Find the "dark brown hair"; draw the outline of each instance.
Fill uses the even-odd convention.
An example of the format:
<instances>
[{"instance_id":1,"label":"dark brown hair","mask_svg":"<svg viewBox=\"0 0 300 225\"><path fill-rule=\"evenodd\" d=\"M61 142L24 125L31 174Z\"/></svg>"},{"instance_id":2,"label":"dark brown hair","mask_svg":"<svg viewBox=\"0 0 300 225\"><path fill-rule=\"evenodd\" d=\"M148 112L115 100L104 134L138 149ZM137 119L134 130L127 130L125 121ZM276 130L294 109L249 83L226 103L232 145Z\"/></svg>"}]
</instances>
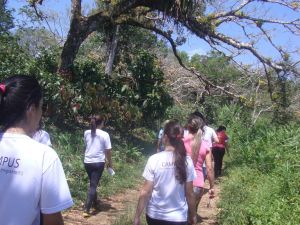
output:
<instances>
[{"instance_id":1,"label":"dark brown hair","mask_svg":"<svg viewBox=\"0 0 300 225\"><path fill-rule=\"evenodd\" d=\"M37 108L42 98L42 91L41 87L38 82L34 77L22 75L12 76L12 77L8 78L1 82L5 87L5 91L0 91L0 125L3 126L4 130L12 126L16 123L22 120L25 116L26 111L33 103Z\"/></svg>"},{"instance_id":2,"label":"dark brown hair","mask_svg":"<svg viewBox=\"0 0 300 225\"><path fill-rule=\"evenodd\" d=\"M175 157L175 176L181 185L185 182L186 182L187 176L186 168L187 164L186 159L186 150L184 144L182 140L183 134L183 129L178 122L178 121L174 120L171 120L165 125L164 130L164 134L168 137L171 147L172 145L175 149L174 153Z\"/></svg>"},{"instance_id":3,"label":"dark brown hair","mask_svg":"<svg viewBox=\"0 0 300 225\"><path fill-rule=\"evenodd\" d=\"M216 131L218 132L225 131L226 131L226 127L222 125L220 125Z\"/></svg>"},{"instance_id":4,"label":"dark brown hair","mask_svg":"<svg viewBox=\"0 0 300 225\"><path fill-rule=\"evenodd\" d=\"M91 133L92 137L94 137L96 133L96 130L97 126L101 125L104 120L104 118L102 116L98 115L94 115L92 116L91 117L91 123L90 121Z\"/></svg>"}]
</instances>

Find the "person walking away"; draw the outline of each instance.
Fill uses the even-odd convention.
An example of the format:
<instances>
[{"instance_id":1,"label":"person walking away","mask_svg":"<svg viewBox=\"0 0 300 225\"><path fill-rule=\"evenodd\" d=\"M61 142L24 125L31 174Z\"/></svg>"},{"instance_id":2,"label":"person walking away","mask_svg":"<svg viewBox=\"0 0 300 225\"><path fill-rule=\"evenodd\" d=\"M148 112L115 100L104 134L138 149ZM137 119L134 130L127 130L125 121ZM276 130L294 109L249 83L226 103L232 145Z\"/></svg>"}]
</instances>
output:
<instances>
[{"instance_id":1,"label":"person walking away","mask_svg":"<svg viewBox=\"0 0 300 225\"><path fill-rule=\"evenodd\" d=\"M198 117L193 117L188 120L187 126L188 130L188 134L183 140L187 153L187 154L191 156L196 171L197 177L193 182L193 187L195 198L195 205L196 213L198 210L198 206L201 200L204 190L204 182L203 163L206 162L207 167L207 171L210 188L209 189L209 197L212 198L214 197L214 179L212 163L212 154L210 150L208 142L202 139L202 132L201 128L205 122Z\"/></svg>"},{"instance_id":2,"label":"person walking away","mask_svg":"<svg viewBox=\"0 0 300 225\"><path fill-rule=\"evenodd\" d=\"M35 141L30 137L38 128L42 113L42 91L41 87L36 79L30 76L18 75L5 79L0 85L0 125L1 129L0 138L0 191L1 195L0 199L0 225L40 225L40 212L42 213L43 225L63 225L63 220L61 211L71 207L73 203L63 169L59 158L56 152L51 148Z\"/></svg>"},{"instance_id":3,"label":"person walking away","mask_svg":"<svg viewBox=\"0 0 300 225\"><path fill-rule=\"evenodd\" d=\"M94 203L95 208L98 204L97 197L97 187L102 176L103 171L105 166L105 161L109 162L107 167L112 168L111 148L111 144L110 137L108 133L102 130L104 123L104 118L98 115L91 117L91 121L90 123L91 129L84 132L84 140L85 146L84 163L85 169L88 175L90 184L88 192L87 199L85 203L83 216L86 217L90 216L90 209Z\"/></svg>"},{"instance_id":4,"label":"person walking away","mask_svg":"<svg viewBox=\"0 0 300 225\"><path fill-rule=\"evenodd\" d=\"M208 123L204 115L198 111L195 111L192 115L191 117L195 116L198 117L204 121L204 123L203 127L201 127L203 131L202 140L206 141L208 144L209 149L212 150L212 147L213 143L218 143L219 141L218 137L214 129L209 126L208 127ZM206 161L205 163L204 161L203 166L204 180L206 179L207 175Z\"/></svg>"},{"instance_id":5,"label":"person walking away","mask_svg":"<svg viewBox=\"0 0 300 225\"><path fill-rule=\"evenodd\" d=\"M42 144L44 144L50 147L52 147L52 144L50 139L50 135L44 130L42 130L42 122L40 121L38 130L32 135L32 139ZM43 218L42 213L40 213L41 216L40 221L40 225L43 225Z\"/></svg>"},{"instance_id":6,"label":"person walking away","mask_svg":"<svg viewBox=\"0 0 300 225\"><path fill-rule=\"evenodd\" d=\"M32 139L36 140L38 142L46 145L52 147L52 145L49 133L42 129L42 125L41 122L40 122L38 130L33 134Z\"/></svg>"},{"instance_id":7,"label":"person walking away","mask_svg":"<svg viewBox=\"0 0 300 225\"><path fill-rule=\"evenodd\" d=\"M217 177L221 175L222 166L223 162L223 158L226 150L229 155L229 150L228 141L229 139L226 133L226 127L224 126L219 126L218 130L217 128L217 133L219 141L218 143L214 143L213 146L212 150L214 159L214 168L215 176Z\"/></svg>"},{"instance_id":8,"label":"person walking away","mask_svg":"<svg viewBox=\"0 0 300 225\"><path fill-rule=\"evenodd\" d=\"M157 152L160 152L164 150L164 143L163 138L164 130L163 128L164 127L166 123L168 123L169 120L165 120L167 121L164 121L163 126L163 127L162 126L160 129L158 134L157 147Z\"/></svg>"},{"instance_id":9,"label":"person walking away","mask_svg":"<svg viewBox=\"0 0 300 225\"><path fill-rule=\"evenodd\" d=\"M187 225L188 221L194 225L196 222L196 216L192 182L196 176L191 158L186 155L186 151L182 140L183 130L177 121L171 120L164 126L165 151L157 153L149 158L143 173L145 180L144 184L141 190L134 219L134 225L141 225L140 217L145 207L146 207L146 219L148 225Z\"/></svg>"}]
</instances>

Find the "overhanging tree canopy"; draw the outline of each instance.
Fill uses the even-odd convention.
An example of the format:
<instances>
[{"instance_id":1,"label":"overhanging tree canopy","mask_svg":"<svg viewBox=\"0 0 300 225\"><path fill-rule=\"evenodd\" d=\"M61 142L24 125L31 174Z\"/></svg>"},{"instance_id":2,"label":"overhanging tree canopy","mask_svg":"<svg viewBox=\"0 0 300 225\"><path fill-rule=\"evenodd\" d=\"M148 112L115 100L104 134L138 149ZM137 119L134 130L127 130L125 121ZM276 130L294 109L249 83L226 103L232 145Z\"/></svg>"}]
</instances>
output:
<instances>
[{"instance_id":1,"label":"overhanging tree canopy","mask_svg":"<svg viewBox=\"0 0 300 225\"><path fill-rule=\"evenodd\" d=\"M175 54L181 65L196 75L202 82L222 90L225 93L235 96L235 94L221 87L214 84L191 68L187 68L182 62L180 58L177 54L177 48L184 38L179 35L176 40L174 39L173 30L169 28L171 24L175 24L177 28L185 28L203 40L214 49L220 50L220 46L232 59L242 52L247 52L259 60L265 71L266 76L268 80L269 72L274 71L280 74L288 74L292 73L298 75L297 66L300 61L293 61L291 54L298 54L300 49L293 49L293 53L284 47L277 44L271 33L271 29L280 28L281 32L276 35L287 35L283 32L288 32L292 36L296 37L300 35L300 1L284 0L241 0L234 1L230 4L220 0L118 0L114 1L104 0L99 0L99 8L95 10L93 14L88 16L83 16L81 8L81 0L72 0L70 29L61 54L61 60L59 72L63 77L72 78L72 66L79 48L83 41L93 32L102 29L110 29L116 25L130 25L144 28L161 35L169 41ZM287 10L293 14L290 19L284 20L280 18L269 17L264 12L270 7L275 6ZM277 58L263 55L260 47L262 38L269 48L273 48L277 55ZM241 39L222 31L224 25L229 25L240 29L240 33ZM42 4L44 0L29 0L30 4L37 10L37 4ZM269 83L270 97L273 89Z\"/></svg>"}]
</instances>

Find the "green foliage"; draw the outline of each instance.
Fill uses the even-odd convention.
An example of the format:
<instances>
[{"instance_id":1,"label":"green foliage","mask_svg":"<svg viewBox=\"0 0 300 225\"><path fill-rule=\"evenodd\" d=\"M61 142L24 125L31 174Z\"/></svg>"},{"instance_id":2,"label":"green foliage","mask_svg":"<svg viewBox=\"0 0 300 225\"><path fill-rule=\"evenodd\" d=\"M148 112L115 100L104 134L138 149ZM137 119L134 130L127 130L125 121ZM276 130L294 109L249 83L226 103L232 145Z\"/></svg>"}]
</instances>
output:
<instances>
[{"instance_id":1,"label":"green foliage","mask_svg":"<svg viewBox=\"0 0 300 225\"><path fill-rule=\"evenodd\" d=\"M125 76L106 76L103 71L103 67L99 64L91 57L80 58L76 63L74 69L76 75L74 81L81 89L80 94L84 100L81 105L79 112L88 115L101 112L105 117L109 119L111 125L117 130L125 135L129 135L131 130L142 124L150 126L153 124L153 120L160 118L164 113L166 109L172 102L170 97L163 88L164 82L163 75L156 64L154 55L142 50L136 53L128 67L128 72L132 74L131 77Z\"/></svg>"},{"instance_id":2,"label":"green foliage","mask_svg":"<svg viewBox=\"0 0 300 225\"><path fill-rule=\"evenodd\" d=\"M19 46L16 38L10 35L6 34L4 35L0 35L0 43L1 41L0 50L0 76L5 77L9 76L13 74L19 74L26 73L28 67L31 63L31 57Z\"/></svg>"},{"instance_id":3,"label":"green foliage","mask_svg":"<svg viewBox=\"0 0 300 225\"><path fill-rule=\"evenodd\" d=\"M7 9L6 5L6 1L4 0L0 0L0 36L6 33L7 34L10 29L14 27L13 19L12 14L11 16L12 11Z\"/></svg>"},{"instance_id":4,"label":"green foliage","mask_svg":"<svg viewBox=\"0 0 300 225\"><path fill-rule=\"evenodd\" d=\"M49 127L48 130L51 136L52 144L53 142L53 147L57 152L61 160L70 189L72 195L76 202L80 201L84 201L86 197L87 186L88 182L88 178L85 171L83 163L83 150L84 146L81 132L78 130L72 133L67 132L63 132L58 129L54 127Z\"/></svg>"},{"instance_id":5,"label":"green foliage","mask_svg":"<svg viewBox=\"0 0 300 225\"><path fill-rule=\"evenodd\" d=\"M142 141L147 142L154 143L156 140L157 136L156 132L152 130L145 127L140 127L138 128L137 128L132 131L132 135L136 138Z\"/></svg>"},{"instance_id":6,"label":"green foliage","mask_svg":"<svg viewBox=\"0 0 300 225\"><path fill-rule=\"evenodd\" d=\"M164 82L163 73L156 64L154 55L149 54L147 51L141 50L134 61L132 63L130 70L132 71L133 77L137 81L137 86L135 89L136 96L136 100L132 103L136 103L141 109L143 114L143 120L149 124L153 123L153 120L163 117L165 110L172 104L172 100L168 93L165 91L163 80Z\"/></svg>"},{"instance_id":7,"label":"green foliage","mask_svg":"<svg viewBox=\"0 0 300 225\"><path fill-rule=\"evenodd\" d=\"M189 56L188 56L187 52L183 51L179 51L181 52L178 52L178 55L184 64L188 64L189 60Z\"/></svg>"},{"instance_id":8,"label":"green foliage","mask_svg":"<svg viewBox=\"0 0 300 225\"><path fill-rule=\"evenodd\" d=\"M49 50L57 48L58 44L57 40L52 36L54 35L44 28L31 28L23 27L16 30L16 31L14 35L18 40L18 44L25 50L26 50L28 55L30 55L34 57L36 57L43 53L41 51Z\"/></svg>"},{"instance_id":9,"label":"green foliage","mask_svg":"<svg viewBox=\"0 0 300 225\"><path fill-rule=\"evenodd\" d=\"M142 158L143 158L141 151L139 148L131 145L130 144L122 143L122 145L116 145L115 148L114 155L113 157L114 161L122 162L133 163L138 161Z\"/></svg>"},{"instance_id":10,"label":"green foliage","mask_svg":"<svg viewBox=\"0 0 300 225\"><path fill-rule=\"evenodd\" d=\"M95 43L100 39L102 35L93 37L90 44L86 43L74 66L75 79L71 82L66 82L56 73L59 61L60 49L47 39L48 34L41 30L29 28L24 29L17 31L17 35L4 35L0 36L2 45L0 47L0 79L15 74L28 74L36 76L44 88L44 107L45 111L44 115L51 118L53 122L62 127L69 127L78 122L78 118L83 118L83 120L88 120L88 115L102 113L109 121L109 125L113 126L118 132L125 134L124 138L131 135L129 131L143 124L152 126L154 120L162 116L167 108L172 102L170 97L163 88L163 75L158 66L154 54L148 52L144 50L135 49L135 54L131 55L131 59L126 71L133 76L124 76L120 75L109 77L104 75L104 67L96 58L95 54L90 51L96 46ZM40 41L34 45L28 40L27 33ZM148 46L154 45L156 39L150 35L148 43ZM143 46L140 39L135 45L140 47ZM41 43L47 43L44 47Z\"/></svg>"},{"instance_id":11,"label":"green foliage","mask_svg":"<svg viewBox=\"0 0 300 225\"><path fill-rule=\"evenodd\" d=\"M231 59L223 54L219 53L220 52L211 51L208 55L204 56L199 56L201 55L196 54L192 56L190 61L189 64L202 74L205 74L209 79L211 81L215 84L226 86L226 83L231 81L235 81L236 79L241 77L242 73L242 72L236 69L232 64Z\"/></svg>"},{"instance_id":12,"label":"green foliage","mask_svg":"<svg viewBox=\"0 0 300 225\"><path fill-rule=\"evenodd\" d=\"M224 120L227 116L233 120L227 124L230 139L231 153L231 159L227 158L226 164L228 176L223 186L221 195L222 197L220 205L222 209L219 215L221 224L239 225L246 224L288 224L295 225L300 223L299 211L300 209L300 179L298 175L299 169L300 152L299 149L300 127L296 124L288 124L284 126L272 125L268 119L260 120L255 126L251 126L247 119L240 122L234 115L239 115L228 110L222 110L223 114L219 119ZM232 110L236 112L236 108Z\"/></svg>"},{"instance_id":13,"label":"green foliage","mask_svg":"<svg viewBox=\"0 0 300 225\"><path fill-rule=\"evenodd\" d=\"M114 221L113 225L132 225L134 218L136 209L136 205L130 205L125 209L125 213L120 216L116 221ZM141 225L147 225L146 218L145 219L145 214L142 214L141 219Z\"/></svg>"},{"instance_id":14,"label":"green foliage","mask_svg":"<svg viewBox=\"0 0 300 225\"><path fill-rule=\"evenodd\" d=\"M291 104L291 99L290 101L292 94L291 92L292 88L292 82L288 80L287 76L289 75L287 74L283 73L276 79L276 83L274 85L276 89L274 90L273 95L273 100L275 103L273 121L276 123L280 124L284 124L288 121L292 121L294 119L291 110L290 111L289 107Z\"/></svg>"},{"instance_id":15,"label":"green foliage","mask_svg":"<svg viewBox=\"0 0 300 225\"><path fill-rule=\"evenodd\" d=\"M188 118L189 114L193 113L197 108L195 105L191 104L186 104L184 105L175 105L172 107L168 109L166 114L165 119L176 119L180 121L182 121L182 123L186 122Z\"/></svg>"}]
</instances>

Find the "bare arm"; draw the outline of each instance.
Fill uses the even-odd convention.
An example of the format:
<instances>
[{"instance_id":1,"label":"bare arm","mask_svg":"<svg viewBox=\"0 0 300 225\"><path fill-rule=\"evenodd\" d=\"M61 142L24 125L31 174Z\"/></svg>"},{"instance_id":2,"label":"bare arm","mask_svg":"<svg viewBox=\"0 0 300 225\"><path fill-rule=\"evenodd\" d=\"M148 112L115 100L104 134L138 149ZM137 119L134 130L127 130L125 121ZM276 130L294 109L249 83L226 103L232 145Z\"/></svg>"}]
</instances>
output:
<instances>
[{"instance_id":1,"label":"bare arm","mask_svg":"<svg viewBox=\"0 0 300 225\"><path fill-rule=\"evenodd\" d=\"M229 153L229 142L228 144L229 139L227 135L226 134L225 148L225 149L227 153L228 155Z\"/></svg>"},{"instance_id":2,"label":"bare arm","mask_svg":"<svg viewBox=\"0 0 300 225\"><path fill-rule=\"evenodd\" d=\"M108 167L111 167L112 169L112 156L111 149L107 149L105 152L106 161L108 162Z\"/></svg>"},{"instance_id":3,"label":"bare arm","mask_svg":"<svg viewBox=\"0 0 300 225\"><path fill-rule=\"evenodd\" d=\"M62 212L56 212L58 213L50 214L42 214L43 218L43 225L62 225L64 224L63 219L61 213Z\"/></svg>"},{"instance_id":4,"label":"bare arm","mask_svg":"<svg viewBox=\"0 0 300 225\"><path fill-rule=\"evenodd\" d=\"M84 158L85 155L86 147L86 142L84 137L84 146L82 150L82 154Z\"/></svg>"},{"instance_id":5,"label":"bare arm","mask_svg":"<svg viewBox=\"0 0 300 225\"><path fill-rule=\"evenodd\" d=\"M140 194L136 211L134 221L134 225L140 225L140 217L152 193L153 187L154 186L153 182L146 180L145 180L144 184L140 192Z\"/></svg>"},{"instance_id":6,"label":"bare arm","mask_svg":"<svg viewBox=\"0 0 300 225\"><path fill-rule=\"evenodd\" d=\"M229 153L229 145L226 141L225 144L225 149L227 153L228 155Z\"/></svg>"},{"instance_id":7,"label":"bare arm","mask_svg":"<svg viewBox=\"0 0 300 225\"><path fill-rule=\"evenodd\" d=\"M212 139L213 143L219 143L219 139L215 131L213 131L212 136L213 141Z\"/></svg>"},{"instance_id":8,"label":"bare arm","mask_svg":"<svg viewBox=\"0 0 300 225\"><path fill-rule=\"evenodd\" d=\"M212 151L210 151L206 154L205 163L206 163L207 175L209 181L210 187L209 193L212 198L214 194L214 188L213 190L214 184L214 173L212 163Z\"/></svg>"},{"instance_id":9,"label":"bare arm","mask_svg":"<svg viewBox=\"0 0 300 225\"><path fill-rule=\"evenodd\" d=\"M195 198L193 190L193 182L191 181L185 183L185 195L187 200L189 212L188 218L189 224L193 224L192 225L196 224L197 221L196 214Z\"/></svg>"}]
</instances>

